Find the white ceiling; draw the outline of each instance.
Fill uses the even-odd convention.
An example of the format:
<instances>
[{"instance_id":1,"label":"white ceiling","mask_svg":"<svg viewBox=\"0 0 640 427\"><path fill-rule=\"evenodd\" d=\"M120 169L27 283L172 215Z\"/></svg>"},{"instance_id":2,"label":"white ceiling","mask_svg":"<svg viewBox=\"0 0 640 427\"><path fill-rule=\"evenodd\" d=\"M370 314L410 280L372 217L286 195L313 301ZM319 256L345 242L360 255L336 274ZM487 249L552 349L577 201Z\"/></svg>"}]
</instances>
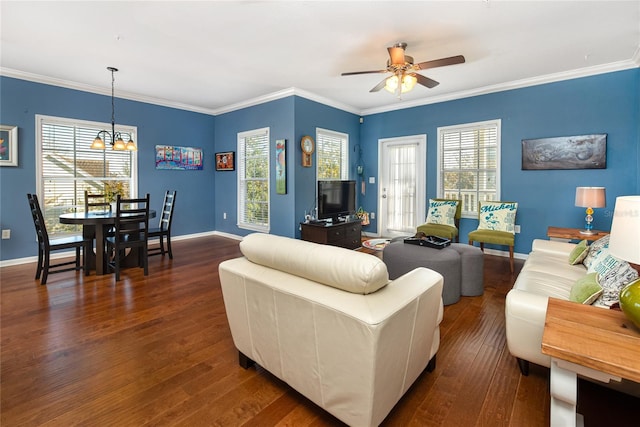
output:
<instances>
[{"instance_id":1,"label":"white ceiling","mask_svg":"<svg viewBox=\"0 0 640 427\"><path fill-rule=\"evenodd\" d=\"M177 1L61 2L1 1L1 28L0 73L4 75L110 94L111 77L107 65L121 69L115 76L116 96L216 114L232 109L244 103L295 92L361 114L365 114L534 84L640 66L640 1L472 1L317 1L311 2L289 1ZM418 62L462 54L467 63L421 71L441 84L432 90L419 86L399 99L384 90L373 94L368 91L386 76L382 74L340 76L340 72L384 69L388 58L386 48L400 41L408 43L407 51Z\"/></svg>"}]
</instances>

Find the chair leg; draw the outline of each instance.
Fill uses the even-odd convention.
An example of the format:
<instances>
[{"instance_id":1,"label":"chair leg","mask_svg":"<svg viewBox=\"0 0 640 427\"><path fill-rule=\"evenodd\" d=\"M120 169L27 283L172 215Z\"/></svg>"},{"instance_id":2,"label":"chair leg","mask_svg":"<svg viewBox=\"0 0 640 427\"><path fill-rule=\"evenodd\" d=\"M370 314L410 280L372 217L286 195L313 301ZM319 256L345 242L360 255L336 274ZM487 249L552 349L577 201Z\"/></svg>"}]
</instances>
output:
<instances>
[{"instance_id":1,"label":"chair leg","mask_svg":"<svg viewBox=\"0 0 640 427\"><path fill-rule=\"evenodd\" d=\"M120 262L121 252L118 248L114 250L115 256L114 262L115 270L116 282L120 281Z\"/></svg>"},{"instance_id":2,"label":"chair leg","mask_svg":"<svg viewBox=\"0 0 640 427\"><path fill-rule=\"evenodd\" d=\"M140 252L140 254L142 257L143 266L144 270L144 276L147 276L148 274L148 253L146 245Z\"/></svg>"},{"instance_id":3,"label":"chair leg","mask_svg":"<svg viewBox=\"0 0 640 427\"><path fill-rule=\"evenodd\" d=\"M510 269L511 273L514 273L514 246L509 246L510 264Z\"/></svg>"},{"instance_id":4,"label":"chair leg","mask_svg":"<svg viewBox=\"0 0 640 427\"><path fill-rule=\"evenodd\" d=\"M160 235L159 238L159 245L161 256L164 256L165 254L164 242L163 235Z\"/></svg>"},{"instance_id":5,"label":"chair leg","mask_svg":"<svg viewBox=\"0 0 640 427\"><path fill-rule=\"evenodd\" d=\"M48 252L44 254L44 262L42 270L42 274L41 285L45 285L47 281L49 271L50 261L50 255Z\"/></svg>"},{"instance_id":6,"label":"chair leg","mask_svg":"<svg viewBox=\"0 0 640 427\"><path fill-rule=\"evenodd\" d=\"M167 235L167 244L168 254L170 259L173 259L173 257L171 243L170 235Z\"/></svg>"},{"instance_id":7,"label":"chair leg","mask_svg":"<svg viewBox=\"0 0 640 427\"><path fill-rule=\"evenodd\" d=\"M38 256L37 269L35 277L36 280L40 279L41 273L42 273L43 265L44 250L40 247L38 251Z\"/></svg>"},{"instance_id":8,"label":"chair leg","mask_svg":"<svg viewBox=\"0 0 640 427\"><path fill-rule=\"evenodd\" d=\"M76 247L76 271L82 269L81 258L81 252L80 247Z\"/></svg>"}]
</instances>

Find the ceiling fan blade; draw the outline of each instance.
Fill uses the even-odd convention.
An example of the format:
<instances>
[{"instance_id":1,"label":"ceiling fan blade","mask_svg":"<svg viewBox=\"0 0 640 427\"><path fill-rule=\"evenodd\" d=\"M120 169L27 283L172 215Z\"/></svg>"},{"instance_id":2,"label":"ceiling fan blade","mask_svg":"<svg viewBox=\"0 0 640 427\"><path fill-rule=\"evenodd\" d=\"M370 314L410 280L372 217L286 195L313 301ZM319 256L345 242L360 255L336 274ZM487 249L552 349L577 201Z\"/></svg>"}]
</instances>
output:
<instances>
[{"instance_id":1,"label":"ceiling fan blade","mask_svg":"<svg viewBox=\"0 0 640 427\"><path fill-rule=\"evenodd\" d=\"M341 73L341 76L357 75L362 74L368 74L381 73L385 73L389 71L385 70L373 70L371 71L363 71L351 72L347 72Z\"/></svg>"},{"instance_id":2,"label":"ceiling fan blade","mask_svg":"<svg viewBox=\"0 0 640 427\"><path fill-rule=\"evenodd\" d=\"M384 87L385 87L386 82L387 78L385 78L377 85L370 90L371 93L376 92L380 90Z\"/></svg>"},{"instance_id":3,"label":"ceiling fan blade","mask_svg":"<svg viewBox=\"0 0 640 427\"><path fill-rule=\"evenodd\" d=\"M395 46L393 47L388 47L388 50L392 66L393 65L404 65L405 63L405 52L404 48Z\"/></svg>"},{"instance_id":4,"label":"ceiling fan blade","mask_svg":"<svg viewBox=\"0 0 640 427\"><path fill-rule=\"evenodd\" d=\"M418 83L429 88L433 88L439 84L439 82L419 74L411 74L414 75L417 79L417 83Z\"/></svg>"},{"instance_id":5,"label":"ceiling fan blade","mask_svg":"<svg viewBox=\"0 0 640 427\"><path fill-rule=\"evenodd\" d=\"M465 57L460 55L430 61L422 62L414 65L413 68L417 70L421 70L438 67L452 65L466 62L465 61Z\"/></svg>"}]
</instances>

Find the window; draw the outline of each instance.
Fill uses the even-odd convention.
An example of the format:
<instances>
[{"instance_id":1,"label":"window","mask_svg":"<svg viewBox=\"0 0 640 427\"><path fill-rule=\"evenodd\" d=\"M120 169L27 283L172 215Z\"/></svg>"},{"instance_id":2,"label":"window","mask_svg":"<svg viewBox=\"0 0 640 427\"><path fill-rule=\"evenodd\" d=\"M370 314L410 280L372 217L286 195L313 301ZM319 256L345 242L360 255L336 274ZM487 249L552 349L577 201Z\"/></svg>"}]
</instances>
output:
<instances>
[{"instance_id":1,"label":"window","mask_svg":"<svg viewBox=\"0 0 640 427\"><path fill-rule=\"evenodd\" d=\"M481 122L438 128L438 197L462 200L462 216L469 218L477 218L479 201L500 200L500 136L501 120Z\"/></svg>"},{"instance_id":2,"label":"window","mask_svg":"<svg viewBox=\"0 0 640 427\"><path fill-rule=\"evenodd\" d=\"M270 227L269 180L269 128L255 130L239 133L237 150L238 154L238 227L258 231L268 232Z\"/></svg>"},{"instance_id":3,"label":"window","mask_svg":"<svg viewBox=\"0 0 640 427\"><path fill-rule=\"evenodd\" d=\"M84 190L93 193L106 193L108 189L121 188L124 195L136 197L137 191L137 158L135 152L90 149L91 143L101 129L110 129L111 124L100 123L37 115L36 124L37 192L48 232L51 237L57 237L78 232L77 226L59 224L59 214L84 210ZM135 141L138 128L118 126L115 130L131 134Z\"/></svg>"},{"instance_id":4,"label":"window","mask_svg":"<svg viewBox=\"0 0 640 427\"><path fill-rule=\"evenodd\" d=\"M348 149L348 134L317 128L316 133L316 146L317 180L327 179L346 180L349 176Z\"/></svg>"}]
</instances>

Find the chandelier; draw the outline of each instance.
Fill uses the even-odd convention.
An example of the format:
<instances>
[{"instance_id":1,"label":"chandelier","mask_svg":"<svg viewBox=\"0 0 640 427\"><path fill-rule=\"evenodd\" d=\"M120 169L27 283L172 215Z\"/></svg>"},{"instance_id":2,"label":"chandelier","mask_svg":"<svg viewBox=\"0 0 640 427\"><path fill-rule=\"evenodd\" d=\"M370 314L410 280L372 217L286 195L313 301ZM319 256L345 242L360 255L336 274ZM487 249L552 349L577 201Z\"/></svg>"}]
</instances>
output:
<instances>
[{"instance_id":1,"label":"chandelier","mask_svg":"<svg viewBox=\"0 0 640 427\"><path fill-rule=\"evenodd\" d=\"M111 132L104 130L99 131L90 148L93 149L100 149L104 150L106 148L105 141L109 140L113 150L120 151L128 150L131 151L137 151L137 147L132 139L132 135L128 133L115 132L115 114L114 91L114 73L118 71L118 69L113 67L106 67L112 73L112 82L111 101L112 107ZM128 142L125 144L123 139L123 135L129 138Z\"/></svg>"}]
</instances>

